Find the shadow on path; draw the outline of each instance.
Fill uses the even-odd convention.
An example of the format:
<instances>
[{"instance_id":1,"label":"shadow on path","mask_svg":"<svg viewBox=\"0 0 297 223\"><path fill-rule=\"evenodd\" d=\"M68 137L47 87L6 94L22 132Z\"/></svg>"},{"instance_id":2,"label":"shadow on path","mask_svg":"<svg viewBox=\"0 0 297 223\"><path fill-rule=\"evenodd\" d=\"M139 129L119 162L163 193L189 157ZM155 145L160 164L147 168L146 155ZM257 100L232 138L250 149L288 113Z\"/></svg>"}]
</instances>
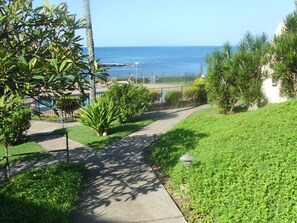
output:
<instances>
[{"instance_id":1,"label":"shadow on path","mask_svg":"<svg viewBox=\"0 0 297 223\"><path fill-rule=\"evenodd\" d=\"M157 191L161 186L160 181L156 179L156 177L148 166L142 162L142 155L141 155L143 148L148 146L153 142L154 138L151 136L135 136L131 137L127 137L106 148L101 151L89 151L87 155L80 149L71 150L71 156L76 160L80 160L85 163L89 171L88 182L80 204L78 209L80 214L73 215L75 220L79 216L83 215L85 217L96 219L98 215L102 216L105 212L100 208L109 206L116 203L124 203L136 199L140 195L145 195L153 191ZM99 209L101 212L97 213Z\"/></svg>"}]
</instances>

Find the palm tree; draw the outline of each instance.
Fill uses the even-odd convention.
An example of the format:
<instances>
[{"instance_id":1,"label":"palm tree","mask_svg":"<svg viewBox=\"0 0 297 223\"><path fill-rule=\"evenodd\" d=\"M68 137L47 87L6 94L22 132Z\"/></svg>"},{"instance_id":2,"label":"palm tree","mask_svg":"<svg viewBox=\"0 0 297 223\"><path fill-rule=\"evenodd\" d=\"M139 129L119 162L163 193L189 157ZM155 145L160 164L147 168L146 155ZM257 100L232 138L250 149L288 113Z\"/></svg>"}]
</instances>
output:
<instances>
[{"instance_id":1,"label":"palm tree","mask_svg":"<svg viewBox=\"0 0 297 223\"><path fill-rule=\"evenodd\" d=\"M49 0L45 0L45 5L48 7L50 7L50 1Z\"/></svg>"},{"instance_id":2,"label":"palm tree","mask_svg":"<svg viewBox=\"0 0 297 223\"><path fill-rule=\"evenodd\" d=\"M95 57L94 52L94 45L92 29L91 18L89 3L89 0L83 0L84 8L84 12L86 23L86 33L88 52L88 57L89 61L94 61ZM91 86L90 91L90 101L94 100L96 97L96 88L95 77L90 68L89 74Z\"/></svg>"}]
</instances>

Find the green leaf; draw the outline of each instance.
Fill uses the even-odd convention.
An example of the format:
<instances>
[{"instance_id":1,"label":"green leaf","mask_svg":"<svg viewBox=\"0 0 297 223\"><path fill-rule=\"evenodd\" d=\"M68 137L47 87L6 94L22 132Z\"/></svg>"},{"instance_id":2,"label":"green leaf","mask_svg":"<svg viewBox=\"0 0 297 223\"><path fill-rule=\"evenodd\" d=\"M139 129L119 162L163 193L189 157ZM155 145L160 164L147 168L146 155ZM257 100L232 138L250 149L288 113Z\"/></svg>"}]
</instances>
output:
<instances>
[{"instance_id":1,"label":"green leaf","mask_svg":"<svg viewBox=\"0 0 297 223\"><path fill-rule=\"evenodd\" d=\"M44 76L39 75L35 75L31 78L38 80L44 80Z\"/></svg>"},{"instance_id":2,"label":"green leaf","mask_svg":"<svg viewBox=\"0 0 297 223\"><path fill-rule=\"evenodd\" d=\"M58 74L59 72L59 70L58 65L56 59L51 59L50 61L52 68L53 66Z\"/></svg>"},{"instance_id":3,"label":"green leaf","mask_svg":"<svg viewBox=\"0 0 297 223\"><path fill-rule=\"evenodd\" d=\"M73 75L66 75L65 78L70 79L74 79L76 77Z\"/></svg>"},{"instance_id":4,"label":"green leaf","mask_svg":"<svg viewBox=\"0 0 297 223\"><path fill-rule=\"evenodd\" d=\"M25 56L20 56L19 59L19 63L18 64L21 68L23 70L28 70L28 64L25 58L23 57Z\"/></svg>"},{"instance_id":5,"label":"green leaf","mask_svg":"<svg viewBox=\"0 0 297 223\"><path fill-rule=\"evenodd\" d=\"M61 64L59 70L60 73L65 72L67 71L72 64L72 61L70 60L64 60Z\"/></svg>"},{"instance_id":6,"label":"green leaf","mask_svg":"<svg viewBox=\"0 0 297 223\"><path fill-rule=\"evenodd\" d=\"M29 65L29 69L31 70L35 67L37 60L37 58L34 58L30 60Z\"/></svg>"}]
</instances>

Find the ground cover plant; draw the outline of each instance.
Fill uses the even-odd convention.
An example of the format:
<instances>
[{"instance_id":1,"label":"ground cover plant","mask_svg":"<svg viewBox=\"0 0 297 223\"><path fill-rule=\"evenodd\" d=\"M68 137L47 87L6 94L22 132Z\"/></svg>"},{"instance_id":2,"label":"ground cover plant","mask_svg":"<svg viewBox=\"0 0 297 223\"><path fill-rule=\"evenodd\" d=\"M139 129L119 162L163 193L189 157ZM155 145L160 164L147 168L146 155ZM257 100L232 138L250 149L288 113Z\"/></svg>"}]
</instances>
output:
<instances>
[{"instance_id":1,"label":"ground cover plant","mask_svg":"<svg viewBox=\"0 0 297 223\"><path fill-rule=\"evenodd\" d=\"M296 133L297 117L296 113L297 99L285 103L269 105L258 110L226 116L218 113L216 109L207 109L196 114L178 125L157 142L152 153L152 160L161 166L164 172L172 178L176 189L190 197L193 209L197 213L192 219L200 219L204 222L295 222L297 218L297 198L296 194L297 182L297 142ZM178 159L186 152L192 153L196 158L192 166L189 170L189 179L186 169ZM183 184L187 184L188 192L182 192L181 188L185 188Z\"/></svg>"},{"instance_id":2,"label":"ground cover plant","mask_svg":"<svg viewBox=\"0 0 297 223\"><path fill-rule=\"evenodd\" d=\"M77 164L61 164L42 169L35 169L24 172L12 178L6 182L0 185L0 222L42 222L46 223L55 222L70 222L70 215L74 209L84 182L85 167L81 164L75 163Z\"/></svg>"},{"instance_id":3,"label":"ground cover plant","mask_svg":"<svg viewBox=\"0 0 297 223\"><path fill-rule=\"evenodd\" d=\"M122 124L118 123L114 123L110 126L109 130L109 134L105 136L98 137L95 131L89 127L84 125L69 127L67 129L69 136L69 138L80 143L91 147L95 149L102 149L106 146L140 129L152 123L156 119L151 117L143 118L140 117L133 118L131 123ZM64 130L56 130L59 132Z\"/></svg>"},{"instance_id":4,"label":"ground cover plant","mask_svg":"<svg viewBox=\"0 0 297 223\"><path fill-rule=\"evenodd\" d=\"M32 141L28 141L28 142L15 146L9 147L9 155L16 154L26 153L33 152L47 152L37 143ZM28 160L33 160L47 158L51 157L53 155L47 154L37 154L33 155L30 155L14 157L10 157L9 160L11 162L15 161L18 162ZM5 156L5 149L3 144L0 144L0 159ZM3 161L0 161L0 168L4 166L5 164L5 160L1 160Z\"/></svg>"}]
</instances>

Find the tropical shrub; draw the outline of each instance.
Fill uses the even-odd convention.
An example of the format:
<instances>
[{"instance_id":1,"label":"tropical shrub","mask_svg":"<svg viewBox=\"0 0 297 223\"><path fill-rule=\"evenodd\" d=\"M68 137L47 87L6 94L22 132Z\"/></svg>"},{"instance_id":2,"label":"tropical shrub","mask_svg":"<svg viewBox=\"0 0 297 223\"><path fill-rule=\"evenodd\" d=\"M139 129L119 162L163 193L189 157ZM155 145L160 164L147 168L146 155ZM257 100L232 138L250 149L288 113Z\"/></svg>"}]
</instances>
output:
<instances>
[{"instance_id":1,"label":"tropical shrub","mask_svg":"<svg viewBox=\"0 0 297 223\"><path fill-rule=\"evenodd\" d=\"M183 93L185 98L190 101L193 102L198 102L199 92L199 90L197 86L189 86L191 87L187 87L185 88Z\"/></svg>"},{"instance_id":2,"label":"tropical shrub","mask_svg":"<svg viewBox=\"0 0 297 223\"><path fill-rule=\"evenodd\" d=\"M30 127L30 123L32 115L32 113L29 107L25 106L21 106L12 114L11 119L10 132L10 136L8 136L12 139L11 143L14 144L18 144L24 142L24 141L26 137L25 133Z\"/></svg>"},{"instance_id":3,"label":"tropical shrub","mask_svg":"<svg viewBox=\"0 0 297 223\"><path fill-rule=\"evenodd\" d=\"M240 97L246 104L259 106L263 103L264 99L264 95L262 91L262 85L263 81L266 77L266 73L263 72L263 67L266 62L264 59L268 51L269 44L267 35L263 34L258 36L255 36L248 32L240 43L239 42L238 50L232 57L232 70L230 70L237 78L236 83L240 92Z\"/></svg>"},{"instance_id":4,"label":"tropical shrub","mask_svg":"<svg viewBox=\"0 0 297 223\"><path fill-rule=\"evenodd\" d=\"M25 131L30 128L31 115L31 110L27 106L23 105L22 100L18 97L11 95L4 94L0 99L0 141L7 145L12 145L20 143L25 140Z\"/></svg>"},{"instance_id":5,"label":"tropical shrub","mask_svg":"<svg viewBox=\"0 0 297 223\"><path fill-rule=\"evenodd\" d=\"M98 136L108 135L107 134L108 130L111 123L117 119L117 114L118 110L113 101L109 100L107 97L103 96L99 96L96 101L92 101L87 107L81 110L80 115L78 119L81 123L94 129Z\"/></svg>"},{"instance_id":6,"label":"tropical shrub","mask_svg":"<svg viewBox=\"0 0 297 223\"><path fill-rule=\"evenodd\" d=\"M278 36L275 36L273 40L273 44L271 44L271 51L270 56L271 66L273 70L272 76L275 81L279 81L281 84L281 91L283 95L290 97L297 97L297 55L296 51L297 47L297 15L295 11L294 13L288 15L285 21L285 26L286 28L282 30L282 34Z\"/></svg>"},{"instance_id":7,"label":"tropical shrub","mask_svg":"<svg viewBox=\"0 0 297 223\"><path fill-rule=\"evenodd\" d=\"M203 104L201 103L206 103L207 99L207 93L205 88L206 84L206 82L205 78L197 78L196 80L195 78L194 85L196 86L188 87L186 88L184 92L184 96L189 100L193 102L197 102Z\"/></svg>"},{"instance_id":8,"label":"tropical shrub","mask_svg":"<svg viewBox=\"0 0 297 223\"><path fill-rule=\"evenodd\" d=\"M118 109L118 114L117 116L120 123L125 123L130 122L133 116L137 114L141 114L145 112L148 108L150 100L150 96L149 91L148 89L141 85L138 86L130 84L113 84L104 94L112 101Z\"/></svg>"},{"instance_id":9,"label":"tropical shrub","mask_svg":"<svg viewBox=\"0 0 297 223\"><path fill-rule=\"evenodd\" d=\"M0 36L0 72L1 76L0 87L0 95L3 95L4 90L8 90L14 94L22 96L26 95L32 98L41 100L60 97L70 91L77 90L82 94L88 85L87 75L84 71L88 68L80 41L81 38L76 34L76 30L83 28L85 24L82 20L77 20L75 16L68 11L68 6L64 3L51 7L43 6L34 8L33 0L20 0L10 1L0 0L0 25L1 29Z\"/></svg>"},{"instance_id":10,"label":"tropical shrub","mask_svg":"<svg viewBox=\"0 0 297 223\"><path fill-rule=\"evenodd\" d=\"M56 100L56 104L57 108L58 108L64 112L72 117L73 117L73 112L79 108L80 108L80 99L76 97L72 96L69 96Z\"/></svg>"},{"instance_id":11,"label":"tropical shrub","mask_svg":"<svg viewBox=\"0 0 297 223\"><path fill-rule=\"evenodd\" d=\"M150 101L153 105L156 101L159 101L161 96L161 92L157 90L149 90Z\"/></svg>"},{"instance_id":12,"label":"tropical shrub","mask_svg":"<svg viewBox=\"0 0 297 223\"><path fill-rule=\"evenodd\" d=\"M206 86L208 101L213 104L218 106L222 111L224 113L232 113L239 96L239 92L236 83L236 76L229 71L233 69L231 61L232 53L232 49L229 43L226 43L223 48L221 52L216 50L210 55L206 57L208 68L206 76Z\"/></svg>"},{"instance_id":13,"label":"tropical shrub","mask_svg":"<svg viewBox=\"0 0 297 223\"><path fill-rule=\"evenodd\" d=\"M263 105L264 97L262 90L262 83L266 75L263 71L263 66L266 62L264 58L268 48L268 39L266 35L254 36L248 32L240 43L236 52L232 54L232 48L228 43L224 45L222 51L215 51L212 55L207 57L208 68L206 78L207 81L206 86L209 101L213 104L219 106L224 113L233 113L234 107L238 100L241 100L245 103L251 105Z\"/></svg>"},{"instance_id":14,"label":"tropical shrub","mask_svg":"<svg viewBox=\"0 0 297 223\"><path fill-rule=\"evenodd\" d=\"M165 95L165 102L169 105L174 107L178 107L181 101L182 97L182 93L181 91L173 90L168 90Z\"/></svg>"}]
</instances>

